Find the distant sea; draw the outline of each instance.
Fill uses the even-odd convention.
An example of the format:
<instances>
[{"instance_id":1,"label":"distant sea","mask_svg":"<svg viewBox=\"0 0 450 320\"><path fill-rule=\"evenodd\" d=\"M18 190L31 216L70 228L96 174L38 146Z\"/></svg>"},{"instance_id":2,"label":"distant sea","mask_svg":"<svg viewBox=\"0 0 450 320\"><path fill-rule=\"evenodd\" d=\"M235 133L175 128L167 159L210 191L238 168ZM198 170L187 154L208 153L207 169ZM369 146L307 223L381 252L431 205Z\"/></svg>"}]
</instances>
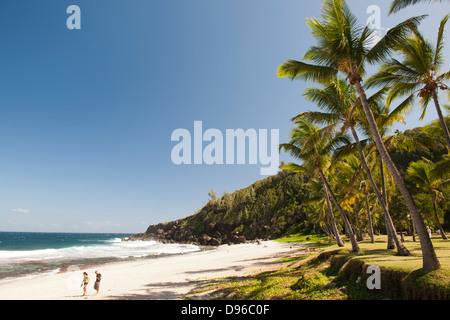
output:
<instances>
[{"instance_id":1,"label":"distant sea","mask_svg":"<svg viewBox=\"0 0 450 320\"><path fill-rule=\"evenodd\" d=\"M0 232L0 283L11 281L22 278L28 278L46 274L65 272L69 266L75 265L81 268L111 262L116 262L135 259L152 258L161 256L199 251L200 247L194 245L180 244L164 244L153 241L122 241L122 239L131 236L131 234L99 233L56 233L22 232Z\"/></svg>"}]
</instances>

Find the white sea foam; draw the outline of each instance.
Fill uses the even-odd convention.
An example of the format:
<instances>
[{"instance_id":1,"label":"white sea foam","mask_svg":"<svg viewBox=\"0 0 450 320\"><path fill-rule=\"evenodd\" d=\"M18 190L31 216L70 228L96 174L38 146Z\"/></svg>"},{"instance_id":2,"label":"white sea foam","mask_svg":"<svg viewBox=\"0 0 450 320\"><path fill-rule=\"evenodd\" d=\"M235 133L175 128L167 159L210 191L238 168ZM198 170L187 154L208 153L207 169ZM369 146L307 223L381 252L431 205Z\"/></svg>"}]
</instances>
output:
<instances>
[{"instance_id":1,"label":"white sea foam","mask_svg":"<svg viewBox=\"0 0 450 320\"><path fill-rule=\"evenodd\" d=\"M96 245L75 246L57 249L30 250L24 251L0 251L0 265L5 265L38 261L51 261L88 259L107 258L117 258L140 257L151 256L161 254L172 254L193 252L200 250L199 246L182 244L164 244L153 241L123 241L119 238L115 238Z\"/></svg>"}]
</instances>

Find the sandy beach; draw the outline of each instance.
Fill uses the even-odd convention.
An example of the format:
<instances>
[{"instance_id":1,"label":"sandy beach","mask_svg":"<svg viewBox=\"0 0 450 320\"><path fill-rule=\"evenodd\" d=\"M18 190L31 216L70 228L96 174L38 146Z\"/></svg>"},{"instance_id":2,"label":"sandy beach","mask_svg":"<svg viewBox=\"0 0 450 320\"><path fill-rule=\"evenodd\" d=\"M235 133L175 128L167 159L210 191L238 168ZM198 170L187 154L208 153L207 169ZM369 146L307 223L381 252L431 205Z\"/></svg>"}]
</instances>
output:
<instances>
[{"instance_id":1,"label":"sandy beach","mask_svg":"<svg viewBox=\"0 0 450 320\"><path fill-rule=\"evenodd\" d=\"M158 300L170 300L179 299L200 284L197 281L232 276L243 276L257 272L277 268L281 263L276 261L291 254L303 246L299 244L291 244L266 241L260 244L248 243L237 245L223 245L215 249L181 255L114 263L82 269L73 266L74 271L63 270L59 273L51 275L44 275L29 279L24 279L0 284L0 300L69 300L126 299L139 300L143 299ZM87 288L87 296L82 296L81 284L83 271L89 272L90 282ZM94 288L95 270L99 271L102 275L102 280L100 294L96 296Z\"/></svg>"}]
</instances>

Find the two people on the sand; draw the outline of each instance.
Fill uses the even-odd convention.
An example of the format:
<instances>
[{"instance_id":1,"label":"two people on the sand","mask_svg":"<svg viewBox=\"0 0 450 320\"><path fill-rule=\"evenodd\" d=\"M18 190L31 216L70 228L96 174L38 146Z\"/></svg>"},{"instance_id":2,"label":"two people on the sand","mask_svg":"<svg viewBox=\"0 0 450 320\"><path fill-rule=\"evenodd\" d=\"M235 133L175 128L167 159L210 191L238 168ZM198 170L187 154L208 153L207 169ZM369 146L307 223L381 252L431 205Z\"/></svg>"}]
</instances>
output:
<instances>
[{"instance_id":1,"label":"two people on the sand","mask_svg":"<svg viewBox=\"0 0 450 320\"><path fill-rule=\"evenodd\" d=\"M89 280L88 274L87 272L83 272L83 280L81 286L82 288L83 286L83 295L84 297L87 293L87 286L89 282L90 278ZM95 294L98 294L100 289L100 282L102 278L101 274L96 271L95 270L96 278L94 285L94 289L95 289L97 293Z\"/></svg>"}]
</instances>

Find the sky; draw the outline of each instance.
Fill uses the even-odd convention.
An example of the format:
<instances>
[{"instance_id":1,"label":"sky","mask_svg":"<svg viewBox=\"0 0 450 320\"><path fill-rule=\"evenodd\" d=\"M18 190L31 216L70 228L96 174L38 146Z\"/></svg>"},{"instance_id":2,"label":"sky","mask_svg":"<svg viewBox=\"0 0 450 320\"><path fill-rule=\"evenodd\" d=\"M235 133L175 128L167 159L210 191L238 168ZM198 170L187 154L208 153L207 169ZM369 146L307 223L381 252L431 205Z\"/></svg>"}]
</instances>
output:
<instances>
[{"instance_id":1,"label":"sky","mask_svg":"<svg viewBox=\"0 0 450 320\"><path fill-rule=\"evenodd\" d=\"M276 78L276 68L288 58L300 60L308 48L315 43L305 22L306 18L319 17L321 1L279 0L168 0L164 1L76 0L1 0L0 9L0 231L73 232L112 232L133 233L144 232L149 225L179 219L193 214L208 201L208 192L213 188L219 195L246 187L265 177L260 174L261 164L175 165L170 156L176 143L170 139L175 129L183 128L194 134L194 121L202 121L204 131L212 127L225 134L227 129L256 129L279 130L280 143L288 141L291 117L315 107L301 97L303 90L312 84ZM448 3L417 5L387 17L389 0L348 0L349 5L364 25L369 15L366 9L372 4L381 8L381 28L388 28L414 15L430 14L420 27L424 35L435 42L439 21L450 11ZM398 127L401 131L428 123L438 117L431 105L425 120L419 122L420 110L416 109L407 116L407 123ZM81 9L81 29L68 29L66 21L72 15L66 11L71 4ZM279 160L288 160L288 156L282 153Z\"/></svg>"}]
</instances>

